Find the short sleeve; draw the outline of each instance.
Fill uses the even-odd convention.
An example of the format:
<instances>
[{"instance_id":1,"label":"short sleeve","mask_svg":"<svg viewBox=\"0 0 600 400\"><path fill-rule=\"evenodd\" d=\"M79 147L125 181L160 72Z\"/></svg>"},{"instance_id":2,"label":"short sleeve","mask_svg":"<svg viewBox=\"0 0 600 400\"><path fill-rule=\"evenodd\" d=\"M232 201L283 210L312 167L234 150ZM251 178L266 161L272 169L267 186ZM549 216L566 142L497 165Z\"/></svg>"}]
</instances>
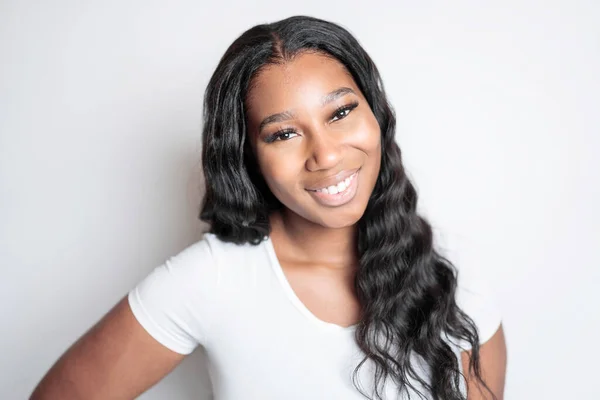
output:
<instances>
[{"instance_id":1,"label":"short sleeve","mask_svg":"<svg viewBox=\"0 0 600 400\"><path fill-rule=\"evenodd\" d=\"M488 279L483 275L483 271L466 268L458 268L458 272L456 300L458 305L474 322L478 330L480 344L487 342L495 333L498 329L501 323L501 312L496 298ZM461 342L460 347L467 351L471 348L470 344Z\"/></svg>"},{"instance_id":2,"label":"short sleeve","mask_svg":"<svg viewBox=\"0 0 600 400\"><path fill-rule=\"evenodd\" d=\"M128 302L135 317L147 332L161 344L173 351L182 354L189 354L199 345L205 343L212 315L212 299L215 294L218 272L209 244L205 238L186 248L178 254L169 258L165 263L157 267L128 293Z\"/></svg>"}]
</instances>

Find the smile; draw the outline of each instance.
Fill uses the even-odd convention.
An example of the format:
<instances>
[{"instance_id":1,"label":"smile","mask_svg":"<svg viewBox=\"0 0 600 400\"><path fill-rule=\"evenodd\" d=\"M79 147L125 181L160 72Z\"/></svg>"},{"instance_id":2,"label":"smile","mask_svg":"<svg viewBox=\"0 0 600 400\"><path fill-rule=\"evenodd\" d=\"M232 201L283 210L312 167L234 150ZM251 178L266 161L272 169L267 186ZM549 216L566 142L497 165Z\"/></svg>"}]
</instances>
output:
<instances>
[{"instance_id":1,"label":"smile","mask_svg":"<svg viewBox=\"0 0 600 400\"><path fill-rule=\"evenodd\" d=\"M350 187L351 181L357 176L358 171L352 175L345 179L333 185L319 189L313 191L318 192L329 194L335 194L342 193Z\"/></svg>"},{"instance_id":2,"label":"smile","mask_svg":"<svg viewBox=\"0 0 600 400\"><path fill-rule=\"evenodd\" d=\"M315 200L321 204L330 207L343 205L351 201L356 194L358 185L358 178L359 170L345 179L333 185L315 190L307 190Z\"/></svg>"}]
</instances>

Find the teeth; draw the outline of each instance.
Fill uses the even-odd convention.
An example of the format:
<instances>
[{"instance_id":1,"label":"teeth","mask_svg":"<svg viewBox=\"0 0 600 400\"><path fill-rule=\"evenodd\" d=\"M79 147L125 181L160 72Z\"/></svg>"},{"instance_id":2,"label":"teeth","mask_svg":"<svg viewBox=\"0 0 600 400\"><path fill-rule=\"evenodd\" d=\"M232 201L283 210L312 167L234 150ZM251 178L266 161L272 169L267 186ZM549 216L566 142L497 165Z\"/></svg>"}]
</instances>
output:
<instances>
[{"instance_id":1,"label":"teeth","mask_svg":"<svg viewBox=\"0 0 600 400\"><path fill-rule=\"evenodd\" d=\"M342 192L348 188L355 175L353 175L340 182L336 185L334 185L324 188L315 191L330 194L336 194Z\"/></svg>"}]
</instances>

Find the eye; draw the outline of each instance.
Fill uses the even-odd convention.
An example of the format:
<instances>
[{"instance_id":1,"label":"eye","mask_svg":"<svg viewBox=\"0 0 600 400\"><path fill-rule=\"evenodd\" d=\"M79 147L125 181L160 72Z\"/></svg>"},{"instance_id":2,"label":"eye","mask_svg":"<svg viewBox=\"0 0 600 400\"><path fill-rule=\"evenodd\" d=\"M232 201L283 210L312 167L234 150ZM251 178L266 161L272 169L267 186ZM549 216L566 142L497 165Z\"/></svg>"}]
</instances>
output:
<instances>
[{"instance_id":1,"label":"eye","mask_svg":"<svg viewBox=\"0 0 600 400\"><path fill-rule=\"evenodd\" d=\"M275 141L286 141L292 138L296 133L293 129L285 129L278 131L271 135L265 138L265 142L267 143L271 143Z\"/></svg>"},{"instance_id":2,"label":"eye","mask_svg":"<svg viewBox=\"0 0 600 400\"><path fill-rule=\"evenodd\" d=\"M331 120L334 121L340 120L346 117L352 110L358 106L358 102L355 102L348 104L338 108L334 112L332 116Z\"/></svg>"}]
</instances>

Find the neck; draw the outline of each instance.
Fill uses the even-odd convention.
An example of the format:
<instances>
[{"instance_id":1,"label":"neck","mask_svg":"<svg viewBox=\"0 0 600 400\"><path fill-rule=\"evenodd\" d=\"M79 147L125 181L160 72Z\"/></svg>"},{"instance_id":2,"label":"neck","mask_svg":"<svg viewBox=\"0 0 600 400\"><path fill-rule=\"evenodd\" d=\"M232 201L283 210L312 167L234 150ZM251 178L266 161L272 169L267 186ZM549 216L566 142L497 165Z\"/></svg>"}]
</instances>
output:
<instances>
[{"instance_id":1,"label":"neck","mask_svg":"<svg viewBox=\"0 0 600 400\"><path fill-rule=\"evenodd\" d=\"M284 209L273 213L271 219L272 235L293 253L294 258L310 263L331 266L335 268L344 268L357 266L358 261L357 238L357 230L356 225L339 228L328 228L312 222L288 210Z\"/></svg>"}]
</instances>

